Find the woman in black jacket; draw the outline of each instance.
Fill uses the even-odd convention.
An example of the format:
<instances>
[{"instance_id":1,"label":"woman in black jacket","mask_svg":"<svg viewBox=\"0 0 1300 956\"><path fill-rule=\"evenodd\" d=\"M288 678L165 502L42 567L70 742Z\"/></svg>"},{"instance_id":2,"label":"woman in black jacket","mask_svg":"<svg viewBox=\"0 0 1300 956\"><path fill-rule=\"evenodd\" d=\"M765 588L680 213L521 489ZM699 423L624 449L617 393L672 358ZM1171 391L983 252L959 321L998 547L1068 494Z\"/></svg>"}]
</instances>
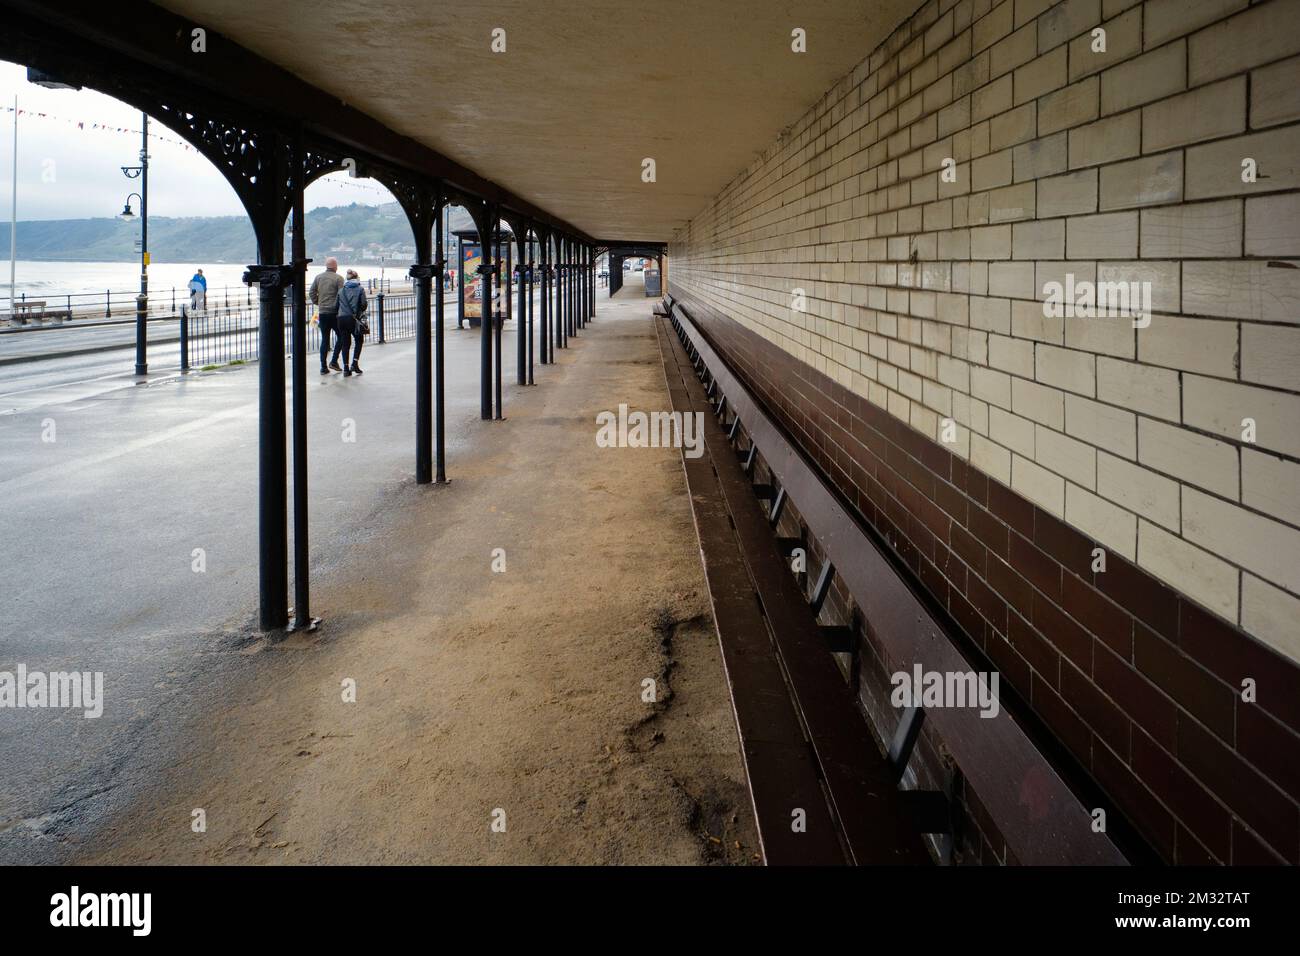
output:
<instances>
[{"instance_id":1,"label":"woman in black jacket","mask_svg":"<svg viewBox=\"0 0 1300 956\"><path fill-rule=\"evenodd\" d=\"M337 321L338 339L333 358L336 363L341 349L343 357L343 373L346 378L353 374L362 374L358 360L362 349L363 337L369 330L365 318L368 307L366 294L355 270L346 271L347 280L338 293L338 316ZM356 349L350 349L353 342Z\"/></svg>"}]
</instances>

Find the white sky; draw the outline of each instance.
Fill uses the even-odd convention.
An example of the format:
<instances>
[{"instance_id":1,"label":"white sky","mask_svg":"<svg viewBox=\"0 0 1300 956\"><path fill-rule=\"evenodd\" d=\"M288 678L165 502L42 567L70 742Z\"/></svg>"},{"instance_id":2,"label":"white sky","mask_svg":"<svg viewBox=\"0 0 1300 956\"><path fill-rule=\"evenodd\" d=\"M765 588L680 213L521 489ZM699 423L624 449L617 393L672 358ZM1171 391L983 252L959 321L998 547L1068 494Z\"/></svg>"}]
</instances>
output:
<instances>
[{"instance_id":1,"label":"white sky","mask_svg":"<svg viewBox=\"0 0 1300 956\"><path fill-rule=\"evenodd\" d=\"M141 113L113 98L90 90L49 90L26 82L26 68L0 60L0 221L9 222L13 188L14 96L23 115L18 118L17 219L24 220L113 217L119 213L128 194L139 191L139 180L127 180L119 167L139 165ZM150 138L150 214L160 216L244 215L244 209L226 180L204 156L173 142L181 138L151 118L150 132L164 138ZM356 203L372 205L393 201L391 195L382 185L340 173L314 183L307 191L307 209ZM135 131L130 133L90 129L92 122ZM26 114L47 113L47 118Z\"/></svg>"}]
</instances>

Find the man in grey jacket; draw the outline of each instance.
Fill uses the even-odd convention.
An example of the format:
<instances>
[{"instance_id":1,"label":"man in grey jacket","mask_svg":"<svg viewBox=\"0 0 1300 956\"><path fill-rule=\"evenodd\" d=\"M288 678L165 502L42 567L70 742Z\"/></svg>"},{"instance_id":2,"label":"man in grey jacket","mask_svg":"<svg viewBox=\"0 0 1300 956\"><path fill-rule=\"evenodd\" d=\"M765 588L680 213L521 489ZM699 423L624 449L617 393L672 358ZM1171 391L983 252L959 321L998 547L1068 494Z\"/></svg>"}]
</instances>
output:
<instances>
[{"instance_id":1,"label":"man in grey jacket","mask_svg":"<svg viewBox=\"0 0 1300 956\"><path fill-rule=\"evenodd\" d=\"M310 300L318 309L319 315L321 375L328 374L330 369L327 365L331 333L337 331L338 295L344 284L344 278L338 274L338 264L335 257L327 257L325 265L327 270L316 276L310 288ZM337 351L332 366L335 370L341 370L337 362Z\"/></svg>"}]
</instances>

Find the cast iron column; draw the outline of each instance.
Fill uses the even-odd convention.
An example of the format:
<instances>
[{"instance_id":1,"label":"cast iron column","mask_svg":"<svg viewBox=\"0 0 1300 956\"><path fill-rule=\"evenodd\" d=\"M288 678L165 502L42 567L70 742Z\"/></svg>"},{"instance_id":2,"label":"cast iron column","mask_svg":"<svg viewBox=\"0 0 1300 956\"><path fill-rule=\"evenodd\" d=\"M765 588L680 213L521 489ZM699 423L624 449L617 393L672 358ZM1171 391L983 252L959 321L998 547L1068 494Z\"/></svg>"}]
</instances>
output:
<instances>
[{"instance_id":1,"label":"cast iron column","mask_svg":"<svg viewBox=\"0 0 1300 956\"><path fill-rule=\"evenodd\" d=\"M517 341L517 385L527 385L528 342L526 341L528 333L525 261L525 239L517 237L519 244L519 257L516 269L518 276L518 300L516 337Z\"/></svg>"},{"instance_id":2,"label":"cast iron column","mask_svg":"<svg viewBox=\"0 0 1300 956\"><path fill-rule=\"evenodd\" d=\"M432 331L431 300L434 266L430 263L429 237L416 235L417 262L410 267L408 274L415 282L416 316L416 341L415 345L416 373L415 377L416 397L416 480L419 485L433 482L433 380L431 346Z\"/></svg>"},{"instance_id":3,"label":"cast iron column","mask_svg":"<svg viewBox=\"0 0 1300 956\"><path fill-rule=\"evenodd\" d=\"M492 233L483 234L485 223L492 221L490 208L483 217L484 223L479 226L482 258L478 271L483 278L483 285L480 358L481 364L481 419L490 420L493 416L492 368L492 328L494 324L492 296L492 275L494 267L492 263Z\"/></svg>"},{"instance_id":4,"label":"cast iron column","mask_svg":"<svg viewBox=\"0 0 1300 956\"><path fill-rule=\"evenodd\" d=\"M284 287L291 281L292 267L281 264L259 263L248 268L243 277L245 284L257 284L259 288L259 555L260 628L267 631L283 628L288 624L287 593L287 513L284 332ZM275 248L265 249L271 242L259 242L259 253L267 257L282 255L282 236Z\"/></svg>"},{"instance_id":5,"label":"cast iron column","mask_svg":"<svg viewBox=\"0 0 1300 956\"><path fill-rule=\"evenodd\" d=\"M540 256L541 283L539 293L540 317L539 342L540 362L547 365L554 359L551 352L550 299L551 280L550 273L550 245L549 236L541 243Z\"/></svg>"},{"instance_id":6,"label":"cast iron column","mask_svg":"<svg viewBox=\"0 0 1300 956\"><path fill-rule=\"evenodd\" d=\"M305 252L303 141L300 128L294 138L292 168L292 275L291 308L292 366L291 403L293 428L294 619L292 628L312 630L317 623L310 614L308 467L306 331L307 317L305 276L308 263Z\"/></svg>"},{"instance_id":7,"label":"cast iron column","mask_svg":"<svg viewBox=\"0 0 1300 956\"><path fill-rule=\"evenodd\" d=\"M566 238L562 244L561 262L561 283L562 287L561 294L563 317L562 347L568 348L568 340L572 333L572 316L571 289L572 275L569 261L570 257L570 243Z\"/></svg>"},{"instance_id":8,"label":"cast iron column","mask_svg":"<svg viewBox=\"0 0 1300 956\"><path fill-rule=\"evenodd\" d=\"M528 248L527 280L528 284L527 303L527 352L527 377L529 386L534 384L534 302L536 265L534 251L531 243Z\"/></svg>"},{"instance_id":9,"label":"cast iron column","mask_svg":"<svg viewBox=\"0 0 1300 956\"><path fill-rule=\"evenodd\" d=\"M445 440L445 401L444 378L445 365L444 336L444 300L443 277L445 273L443 220L445 215L445 203L440 189L435 199L435 228L436 238L434 275L437 279L434 310L435 396L435 436L436 444L435 467L435 482L446 483Z\"/></svg>"},{"instance_id":10,"label":"cast iron column","mask_svg":"<svg viewBox=\"0 0 1300 956\"><path fill-rule=\"evenodd\" d=\"M509 244L505 243L505 257L502 256L503 237L499 229L499 219L494 219L493 224L496 245L497 263L505 262L501 272L503 307L502 321L498 324L494 313L492 324L494 335L495 364L494 362L495 420L503 420L502 399L503 355L502 344L502 330L511 299L509 249Z\"/></svg>"}]
</instances>

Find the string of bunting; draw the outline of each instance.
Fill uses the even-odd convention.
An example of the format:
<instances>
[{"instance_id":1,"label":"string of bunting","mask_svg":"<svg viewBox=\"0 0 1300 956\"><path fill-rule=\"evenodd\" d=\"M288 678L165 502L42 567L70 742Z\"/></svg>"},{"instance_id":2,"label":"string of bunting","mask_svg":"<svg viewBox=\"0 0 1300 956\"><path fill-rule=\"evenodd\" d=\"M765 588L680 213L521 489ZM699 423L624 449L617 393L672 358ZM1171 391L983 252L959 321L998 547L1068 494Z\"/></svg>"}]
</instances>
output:
<instances>
[{"instance_id":1,"label":"string of bunting","mask_svg":"<svg viewBox=\"0 0 1300 956\"><path fill-rule=\"evenodd\" d=\"M18 117L37 118L60 122L75 126L81 130L93 130L123 134L140 135L141 130L127 127L118 127L111 124L70 119L57 116L44 112L18 108L17 113ZM165 136L150 132L150 139L173 144L189 151L195 151L191 145L173 137ZM12 106L4 106L3 111L7 113L13 113L16 109Z\"/></svg>"},{"instance_id":2,"label":"string of bunting","mask_svg":"<svg viewBox=\"0 0 1300 956\"><path fill-rule=\"evenodd\" d=\"M128 127L118 127L111 124L69 119L44 112L18 108L17 115L21 118L35 118L70 124L81 130L89 130L139 136L142 130ZM197 152L193 146L186 142L177 138L158 134L151 131L148 135L150 139L174 145L191 152ZM368 182L352 182L347 179L331 178L329 182L333 185L343 185L361 189L373 193L382 188ZM15 109L12 105L0 107L3 112L13 114Z\"/></svg>"}]
</instances>

